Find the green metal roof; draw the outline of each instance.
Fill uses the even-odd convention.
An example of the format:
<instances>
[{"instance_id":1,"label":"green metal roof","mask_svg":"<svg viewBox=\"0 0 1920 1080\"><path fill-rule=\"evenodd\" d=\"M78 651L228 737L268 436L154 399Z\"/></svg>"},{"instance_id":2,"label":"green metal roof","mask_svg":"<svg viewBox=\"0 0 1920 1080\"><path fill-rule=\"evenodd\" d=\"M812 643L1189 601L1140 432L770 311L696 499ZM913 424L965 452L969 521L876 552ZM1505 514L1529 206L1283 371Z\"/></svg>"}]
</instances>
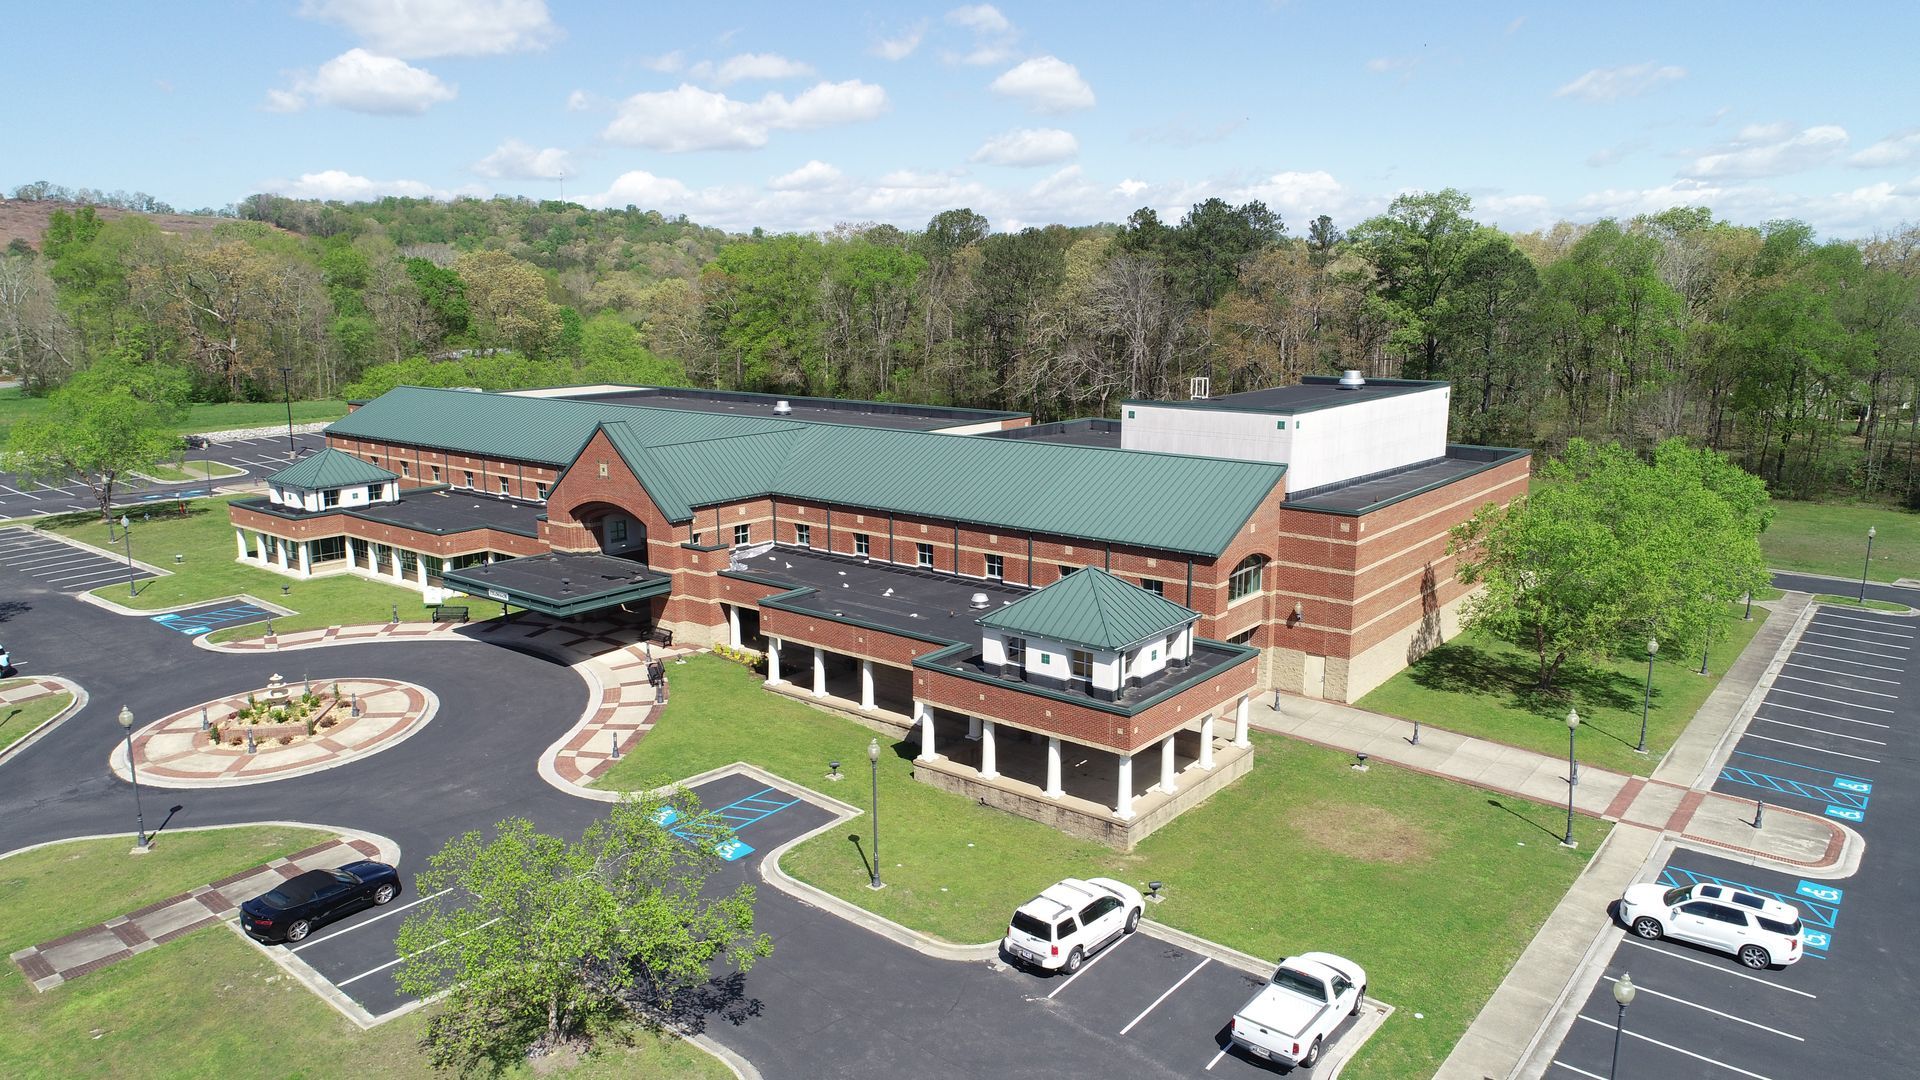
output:
<instances>
[{"instance_id":1,"label":"green metal roof","mask_svg":"<svg viewBox=\"0 0 1920 1080\"><path fill-rule=\"evenodd\" d=\"M379 483L398 479L397 474L338 450L324 448L269 476L268 482L277 486L310 491Z\"/></svg>"},{"instance_id":2,"label":"green metal roof","mask_svg":"<svg viewBox=\"0 0 1920 1080\"><path fill-rule=\"evenodd\" d=\"M1095 568L1085 568L976 620L981 626L1026 637L1083 645L1106 651L1118 651L1171 632L1199 617L1197 613Z\"/></svg>"}]
</instances>

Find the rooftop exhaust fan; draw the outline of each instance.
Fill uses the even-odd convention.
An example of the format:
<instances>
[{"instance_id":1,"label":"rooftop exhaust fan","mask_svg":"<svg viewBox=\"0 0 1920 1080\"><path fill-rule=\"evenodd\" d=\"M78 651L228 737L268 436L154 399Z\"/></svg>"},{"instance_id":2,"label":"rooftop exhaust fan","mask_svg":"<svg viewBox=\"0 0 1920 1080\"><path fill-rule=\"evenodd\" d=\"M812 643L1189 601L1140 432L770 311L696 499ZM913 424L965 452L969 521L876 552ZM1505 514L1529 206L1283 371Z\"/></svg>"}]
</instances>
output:
<instances>
[{"instance_id":1,"label":"rooftop exhaust fan","mask_svg":"<svg viewBox=\"0 0 1920 1080\"><path fill-rule=\"evenodd\" d=\"M983 592L974 592L970 598L970 604L973 609L980 610L986 609L989 605L989 597Z\"/></svg>"},{"instance_id":2,"label":"rooftop exhaust fan","mask_svg":"<svg viewBox=\"0 0 1920 1080\"><path fill-rule=\"evenodd\" d=\"M777 401L773 407L773 412L779 415L789 415L792 411L792 406L788 400L782 399Z\"/></svg>"},{"instance_id":3,"label":"rooftop exhaust fan","mask_svg":"<svg viewBox=\"0 0 1920 1080\"><path fill-rule=\"evenodd\" d=\"M1365 386L1365 380L1360 371L1356 369L1348 369L1343 372L1338 384L1342 389L1356 390Z\"/></svg>"}]
</instances>

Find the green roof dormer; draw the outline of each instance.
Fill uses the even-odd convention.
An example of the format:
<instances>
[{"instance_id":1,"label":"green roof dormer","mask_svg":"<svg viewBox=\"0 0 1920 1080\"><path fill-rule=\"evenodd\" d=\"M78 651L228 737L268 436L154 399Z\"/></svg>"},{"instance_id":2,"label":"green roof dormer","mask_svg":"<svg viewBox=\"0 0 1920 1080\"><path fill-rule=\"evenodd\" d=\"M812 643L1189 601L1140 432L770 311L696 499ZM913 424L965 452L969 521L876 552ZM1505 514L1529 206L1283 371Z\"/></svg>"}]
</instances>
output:
<instances>
[{"instance_id":1,"label":"green roof dormer","mask_svg":"<svg viewBox=\"0 0 1920 1080\"><path fill-rule=\"evenodd\" d=\"M1046 640L1116 652L1183 628L1199 617L1197 613L1095 568L1085 568L976 620L980 626L1027 638Z\"/></svg>"},{"instance_id":2,"label":"green roof dormer","mask_svg":"<svg viewBox=\"0 0 1920 1080\"><path fill-rule=\"evenodd\" d=\"M303 491L319 491L338 488L389 483L398 480L397 474L338 450L326 448L312 454L298 462L267 477L268 484L282 488Z\"/></svg>"}]
</instances>

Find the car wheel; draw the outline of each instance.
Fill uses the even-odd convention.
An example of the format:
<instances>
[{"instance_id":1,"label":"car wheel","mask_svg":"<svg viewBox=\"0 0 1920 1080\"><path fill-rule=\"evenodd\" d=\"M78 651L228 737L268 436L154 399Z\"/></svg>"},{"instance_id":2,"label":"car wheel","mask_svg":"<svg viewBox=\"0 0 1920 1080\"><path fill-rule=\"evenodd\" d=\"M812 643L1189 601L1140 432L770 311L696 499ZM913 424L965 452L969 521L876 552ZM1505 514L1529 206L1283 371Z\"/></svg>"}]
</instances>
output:
<instances>
[{"instance_id":1,"label":"car wheel","mask_svg":"<svg viewBox=\"0 0 1920 1080\"><path fill-rule=\"evenodd\" d=\"M1358 1015L1362 1008L1365 999L1367 995L1367 985L1363 983L1356 998L1350 1015Z\"/></svg>"},{"instance_id":2,"label":"car wheel","mask_svg":"<svg viewBox=\"0 0 1920 1080\"><path fill-rule=\"evenodd\" d=\"M1071 950L1063 967L1063 971L1070 975L1076 972L1082 967L1084 961L1084 954L1082 949L1077 946Z\"/></svg>"},{"instance_id":3,"label":"car wheel","mask_svg":"<svg viewBox=\"0 0 1920 1080\"><path fill-rule=\"evenodd\" d=\"M1136 908L1130 911L1125 924L1125 933L1130 934L1136 932L1142 917L1142 909Z\"/></svg>"},{"instance_id":4,"label":"car wheel","mask_svg":"<svg viewBox=\"0 0 1920 1080\"><path fill-rule=\"evenodd\" d=\"M303 919L295 921L288 926L286 940L290 942L297 942L305 939L311 931L311 923L307 920Z\"/></svg>"},{"instance_id":5,"label":"car wheel","mask_svg":"<svg viewBox=\"0 0 1920 1080\"><path fill-rule=\"evenodd\" d=\"M1662 935L1662 927L1658 920L1651 917L1644 916L1635 920L1632 926L1634 932L1640 937L1650 940L1659 939Z\"/></svg>"},{"instance_id":6,"label":"car wheel","mask_svg":"<svg viewBox=\"0 0 1920 1080\"><path fill-rule=\"evenodd\" d=\"M1751 969L1758 970L1766 969L1771 966L1771 959L1767 950L1761 946L1749 944L1739 949L1738 958L1743 965Z\"/></svg>"},{"instance_id":7,"label":"car wheel","mask_svg":"<svg viewBox=\"0 0 1920 1080\"><path fill-rule=\"evenodd\" d=\"M389 903L397 893L394 885L390 883L384 883L377 887L372 896L373 903L377 906Z\"/></svg>"},{"instance_id":8,"label":"car wheel","mask_svg":"<svg viewBox=\"0 0 1920 1080\"><path fill-rule=\"evenodd\" d=\"M1306 1053L1300 1060L1300 1067L1310 1069L1316 1065L1320 1057L1322 1049L1322 1040L1317 1036Z\"/></svg>"}]
</instances>

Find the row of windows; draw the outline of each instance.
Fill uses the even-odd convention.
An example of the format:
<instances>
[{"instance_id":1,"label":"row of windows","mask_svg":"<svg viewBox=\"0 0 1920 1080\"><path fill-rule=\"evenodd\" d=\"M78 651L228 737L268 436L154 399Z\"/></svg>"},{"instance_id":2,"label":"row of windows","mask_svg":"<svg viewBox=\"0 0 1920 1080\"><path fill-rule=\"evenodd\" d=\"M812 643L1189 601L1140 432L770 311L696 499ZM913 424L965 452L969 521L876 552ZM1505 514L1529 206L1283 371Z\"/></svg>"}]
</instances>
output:
<instances>
[{"instance_id":1,"label":"row of windows","mask_svg":"<svg viewBox=\"0 0 1920 1080\"><path fill-rule=\"evenodd\" d=\"M479 490L475 482L475 473L471 470L460 470L461 482L458 486L470 489ZM499 495L511 496L511 478L506 476L496 477ZM536 482L535 486L537 498L543 502L547 499L550 488L548 483ZM440 483L442 479L442 471L440 465L429 465L429 480L433 483ZM405 478L412 478L411 462L403 459L399 461L400 475ZM367 460L374 464L379 465L379 457L370 454Z\"/></svg>"}]
</instances>

